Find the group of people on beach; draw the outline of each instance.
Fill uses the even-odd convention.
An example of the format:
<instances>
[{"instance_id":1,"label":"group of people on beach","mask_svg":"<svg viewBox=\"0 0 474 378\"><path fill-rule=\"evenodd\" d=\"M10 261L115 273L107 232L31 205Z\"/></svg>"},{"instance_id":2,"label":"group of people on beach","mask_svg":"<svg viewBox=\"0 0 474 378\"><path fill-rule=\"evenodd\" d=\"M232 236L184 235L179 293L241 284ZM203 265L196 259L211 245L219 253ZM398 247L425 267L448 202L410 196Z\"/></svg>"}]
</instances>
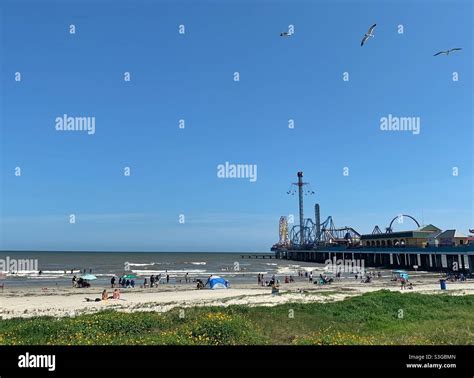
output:
<instances>
[{"instance_id":1,"label":"group of people on beach","mask_svg":"<svg viewBox=\"0 0 474 378\"><path fill-rule=\"evenodd\" d=\"M450 281L451 282L455 282L459 281L462 282L466 281L466 277L465 277L464 273L460 272L449 272L446 276L446 280Z\"/></svg>"},{"instance_id":2,"label":"group of people on beach","mask_svg":"<svg viewBox=\"0 0 474 378\"><path fill-rule=\"evenodd\" d=\"M143 284L139 287L144 288L149 288L158 287L162 279L162 273L156 275L152 275L148 278L144 278ZM124 288L135 288L135 281L133 278L129 278L123 277L124 278L119 278L118 282L118 286ZM110 283L112 288L116 287L116 276L112 276ZM167 284L169 283L170 279L169 273L168 275L167 273L165 279ZM188 273L186 273L186 282L188 282Z\"/></svg>"},{"instance_id":3,"label":"group of people on beach","mask_svg":"<svg viewBox=\"0 0 474 378\"><path fill-rule=\"evenodd\" d=\"M298 276L307 279L310 283L319 284L327 284L333 282L334 279L322 274L319 275L319 279L314 280L313 275L313 271L298 271ZM257 277L257 282L259 286L263 286L270 287L274 285L277 285L281 282L273 274L270 280L265 280L264 274L259 273ZM284 277L284 283L287 284L294 283L295 281L294 277L292 275Z\"/></svg>"},{"instance_id":4,"label":"group of people on beach","mask_svg":"<svg viewBox=\"0 0 474 378\"><path fill-rule=\"evenodd\" d=\"M313 273L313 271L302 270L298 270L298 275L299 277L307 279L309 283L319 284L323 284L332 282L332 279L329 278L325 275L320 274L319 279L320 280L314 280Z\"/></svg>"},{"instance_id":5,"label":"group of people on beach","mask_svg":"<svg viewBox=\"0 0 474 378\"><path fill-rule=\"evenodd\" d=\"M159 274L155 275L151 275L149 279L145 277L143 284L143 288L147 288L149 287L151 288L156 287L164 280L166 281L166 285L170 283L170 276L166 270L165 275ZM195 278L191 279L188 272L184 275L184 279L185 283L197 282L200 281ZM182 283L183 278L176 278L175 282L180 283Z\"/></svg>"},{"instance_id":6,"label":"group of people on beach","mask_svg":"<svg viewBox=\"0 0 474 378\"><path fill-rule=\"evenodd\" d=\"M275 285L277 285L281 282L274 276L276 275L272 275L271 279L269 281L264 279L264 274L259 273L257 277L257 282L259 286L262 286L271 287ZM287 279L287 276L285 279L285 283L289 283L290 282L290 278ZM293 278L291 276L291 282L294 282Z\"/></svg>"},{"instance_id":7,"label":"group of people on beach","mask_svg":"<svg viewBox=\"0 0 474 378\"><path fill-rule=\"evenodd\" d=\"M85 288L90 287L90 283L82 278L80 277L78 278L75 274L72 279L72 287L75 288Z\"/></svg>"},{"instance_id":8,"label":"group of people on beach","mask_svg":"<svg viewBox=\"0 0 474 378\"><path fill-rule=\"evenodd\" d=\"M305 278L309 278L309 272L306 270L298 270L298 277ZM312 276L312 272L311 270L311 274Z\"/></svg>"},{"instance_id":9,"label":"group of people on beach","mask_svg":"<svg viewBox=\"0 0 474 378\"><path fill-rule=\"evenodd\" d=\"M88 302L95 302L106 301L110 299L118 300L121 299L120 296L120 290L117 288L116 288L111 296L109 296L107 291L105 288L102 293L101 298L97 298L93 299L87 297L84 299Z\"/></svg>"},{"instance_id":10,"label":"group of people on beach","mask_svg":"<svg viewBox=\"0 0 474 378\"><path fill-rule=\"evenodd\" d=\"M168 285L170 281L170 276L166 271L166 274L164 275L160 273L156 275L152 275L148 278L149 277L144 278L143 284L139 287L144 288L149 288L158 287L159 284L166 282ZM135 288L135 280L132 278L129 279L125 277L118 278L118 284L116 276L113 276L110 281L111 288L115 288L116 286L124 288ZM184 278L185 283L197 282L195 278L193 282L189 276L189 273L186 273ZM182 280L183 279L175 280L181 284Z\"/></svg>"},{"instance_id":11,"label":"group of people on beach","mask_svg":"<svg viewBox=\"0 0 474 378\"><path fill-rule=\"evenodd\" d=\"M132 279L129 279L125 277L122 278L122 277L119 278L117 285L116 283L116 278L114 275L111 279L111 288L115 288L118 284L118 287L127 288L134 288L135 286L135 281L132 277Z\"/></svg>"},{"instance_id":12,"label":"group of people on beach","mask_svg":"<svg viewBox=\"0 0 474 378\"><path fill-rule=\"evenodd\" d=\"M160 284L162 276L161 273L160 274L154 275L152 274L150 277L150 283L148 283L148 278L145 278L143 281L143 286L144 288L149 287L158 287L159 283ZM170 281L170 276L167 272L166 274L166 283L168 284ZM188 277L188 273L186 273L186 282L189 282L187 281Z\"/></svg>"},{"instance_id":13,"label":"group of people on beach","mask_svg":"<svg viewBox=\"0 0 474 378\"><path fill-rule=\"evenodd\" d=\"M145 278L143 284L143 288L146 288L151 287L149 288L158 287L162 279L162 275L161 273L157 275L151 275L149 279ZM170 280L170 278L169 274L166 274L166 283L168 284Z\"/></svg>"},{"instance_id":14,"label":"group of people on beach","mask_svg":"<svg viewBox=\"0 0 474 378\"><path fill-rule=\"evenodd\" d=\"M284 282L287 283L294 283L295 281L293 277L294 276L289 275L291 276L285 276Z\"/></svg>"},{"instance_id":15,"label":"group of people on beach","mask_svg":"<svg viewBox=\"0 0 474 378\"><path fill-rule=\"evenodd\" d=\"M373 278L378 277L376 278L381 278L382 276L381 272L380 271L376 273L373 271L371 272L369 272L364 275L363 274L355 273L355 280L357 280L360 278L362 283L371 283Z\"/></svg>"}]
</instances>

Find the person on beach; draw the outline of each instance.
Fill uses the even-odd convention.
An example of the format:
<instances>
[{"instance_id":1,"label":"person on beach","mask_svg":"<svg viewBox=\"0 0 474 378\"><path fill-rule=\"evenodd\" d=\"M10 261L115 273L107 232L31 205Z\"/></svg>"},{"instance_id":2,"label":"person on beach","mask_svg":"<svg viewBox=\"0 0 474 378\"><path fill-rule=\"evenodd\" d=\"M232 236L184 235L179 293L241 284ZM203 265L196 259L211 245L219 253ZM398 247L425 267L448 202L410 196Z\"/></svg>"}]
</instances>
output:
<instances>
[{"instance_id":1,"label":"person on beach","mask_svg":"<svg viewBox=\"0 0 474 378\"><path fill-rule=\"evenodd\" d=\"M276 280L274 275L273 274L272 278L269 283L268 286L272 286L276 284Z\"/></svg>"},{"instance_id":2,"label":"person on beach","mask_svg":"<svg viewBox=\"0 0 474 378\"><path fill-rule=\"evenodd\" d=\"M406 286L406 281L404 277L401 277L400 281L401 285L401 290L404 290Z\"/></svg>"},{"instance_id":3,"label":"person on beach","mask_svg":"<svg viewBox=\"0 0 474 378\"><path fill-rule=\"evenodd\" d=\"M168 285L169 281L170 277L168 273L166 276L166 281Z\"/></svg>"},{"instance_id":4,"label":"person on beach","mask_svg":"<svg viewBox=\"0 0 474 378\"><path fill-rule=\"evenodd\" d=\"M93 299L87 297L84 299L88 302L94 302L107 301L109 299L108 294L106 289L104 289L102 293L101 298L97 298ZM115 296L115 293L114 294Z\"/></svg>"},{"instance_id":5,"label":"person on beach","mask_svg":"<svg viewBox=\"0 0 474 378\"><path fill-rule=\"evenodd\" d=\"M313 272L311 271L309 275L309 282L312 283L313 281Z\"/></svg>"},{"instance_id":6,"label":"person on beach","mask_svg":"<svg viewBox=\"0 0 474 378\"><path fill-rule=\"evenodd\" d=\"M114 288L115 286L115 277L114 275L111 279L111 288Z\"/></svg>"},{"instance_id":7,"label":"person on beach","mask_svg":"<svg viewBox=\"0 0 474 378\"><path fill-rule=\"evenodd\" d=\"M279 291L278 284L276 282L272 282L271 285L272 291L272 295L279 295Z\"/></svg>"},{"instance_id":8,"label":"person on beach","mask_svg":"<svg viewBox=\"0 0 474 378\"><path fill-rule=\"evenodd\" d=\"M148 281L146 277L144 280L143 287L146 288L148 287Z\"/></svg>"},{"instance_id":9,"label":"person on beach","mask_svg":"<svg viewBox=\"0 0 474 378\"><path fill-rule=\"evenodd\" d=\"M113 299L120 299L120 291L119 289L115 289L113 293Z\"/></svg>"},{"instance_id":10,"label":"person on beach","mask_svg":"<svg viewBox=\"0 0 474 378\"><path fill-rule=\"evenodd\" d=\"M155 278L154 275L151 275L150 278L150 286L151 288L154 287Z\"/></svg>"},{"instance_id":11,"label":"person on beach","mask_svg":"<svg viewBox=\"0 0 474 378\"><path fill-rule=\"evenodd\" d=\"M187 272L185 275L185 283L188 283L188 277L189 273Z\"/></svg>"},{"instance_id":12,"label":"person on beach","mask_svg":"<svg viewBox=\"0 0 474 378\"><path fill-rule=\"evenodd\" d=\"M77 278L75 274L72 279L72 286L73 288L77 286L76 281Z\"/></svg>"},{"instance_id":13,"label":"person on beach","mask_svg":"<svg viewBox=\"0 0 474 378\"><path fill-rule=\"evenodd\" d=\"M295 282L293 277L291 274L289 278L290 283L294 283Z\"/></svg>"}]
</instances>

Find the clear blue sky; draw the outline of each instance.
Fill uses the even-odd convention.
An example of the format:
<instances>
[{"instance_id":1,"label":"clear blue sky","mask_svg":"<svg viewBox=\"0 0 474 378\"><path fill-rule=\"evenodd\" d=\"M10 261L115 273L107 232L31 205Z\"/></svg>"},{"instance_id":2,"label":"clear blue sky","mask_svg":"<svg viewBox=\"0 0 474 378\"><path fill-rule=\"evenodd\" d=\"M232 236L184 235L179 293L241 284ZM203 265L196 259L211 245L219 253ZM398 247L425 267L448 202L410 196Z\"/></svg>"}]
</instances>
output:
<instances>
[{"instance_id":1,"label":"clear blue sky","mask_svg":"<svg viewBox=\"0 0 474 378\"><path fill-rule=\"evenodd\" d=\"M1 202L1 249L188 251L267 251L278 238L278 220L281 215L297 214L297 197L285 194L301 169L316 195L306 198L306 214L313 217L314 202L320 202L322 218L332 215L337 226L349 226L368 234L377 223L383 229L396 214L406 213L444 229L457 228L464 232L473 227L473 56L472 52L473 16L472 2L467 1L319 1L161 2L157 1L99 2L2 1L1 9ZM96 134L55 131L55 118L64 114L96 117ZM380 131L380 118L389 115L421 117L421 134ZM258 165L258 181L217 178L217 165L226 162ZM360 41L367 28L377 22L374 38L361 48ZM432 57L435 52L453 47L464 48L448 56ZM286 39L278 35L293 23L296 34ZM131 177L123 177L123 166L131 166ZM186 35L177 33L180 23L186 26ZM124 83L123 74L130 71L132 81ZM21 72L22 82L14 82L14 72ZM15 178L14 169L21 166L23 176ZM187 122L184 130L177 128L181 117ZM76 225L67 223L71 214L76 214ZM350 82L341 80L344 71L350 73ZM76 35L69 34L69 24L76 25ZM233 82L233 72L240 72L240 82ZM459 72L459 82L452 82L453 71ZM288 129L289 118L295 119L295 129ZM459 167L459 177L452 176L452 167ZM185 224L178 223L178 214L185 214ZM404 34L397 34L398 24L404 25ZM350 169L348 177L342 175L344 166ZM413 228L410 222L397 228Z\"/></svg>"}]
</instances>

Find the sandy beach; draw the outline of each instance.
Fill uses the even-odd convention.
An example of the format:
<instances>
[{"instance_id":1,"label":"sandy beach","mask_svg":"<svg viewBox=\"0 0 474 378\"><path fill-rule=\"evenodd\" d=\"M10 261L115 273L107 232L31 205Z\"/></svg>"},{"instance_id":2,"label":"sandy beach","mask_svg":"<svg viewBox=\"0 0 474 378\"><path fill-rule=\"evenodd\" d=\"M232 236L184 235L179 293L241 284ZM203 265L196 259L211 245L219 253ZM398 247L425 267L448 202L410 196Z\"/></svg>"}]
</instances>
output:
<instances>
[{"instance_id":1,"label":"sandy beach","mask_svg":"<svg viewBox=\"0 0 474 378\"><path fill-rule=\"evenodd\" d=\"M415 292L438 295L461 295L474 294L474 281L448 283L448 290L441 292L438 281L439 277L431 275L418 275L411 280L414 286L412 290L400 290L399 284L384 277L367 284L346 278L327 285L315 285L303 280L288 284L280 284L280 295L271 295L271 288L260 287L255 284L240 284L228 289L214 290L207 289L197 290L193 284L171 285L161 285L156 288L121 289L121 299L96 302L87 302L85 298L97 299L104 288L112 295L110 287L97 286L85 289L63 287L41 288L36 287L6 288L0 294L2 319L21 317L48 316L58 317L73 316L107 310L114 310L127 312L142 311L151 311L164 312L176 307L245 305L252 306L274 306L280 304L336 301L365 293L384 289L406 293Z\"/></svg>"}]
</instances>

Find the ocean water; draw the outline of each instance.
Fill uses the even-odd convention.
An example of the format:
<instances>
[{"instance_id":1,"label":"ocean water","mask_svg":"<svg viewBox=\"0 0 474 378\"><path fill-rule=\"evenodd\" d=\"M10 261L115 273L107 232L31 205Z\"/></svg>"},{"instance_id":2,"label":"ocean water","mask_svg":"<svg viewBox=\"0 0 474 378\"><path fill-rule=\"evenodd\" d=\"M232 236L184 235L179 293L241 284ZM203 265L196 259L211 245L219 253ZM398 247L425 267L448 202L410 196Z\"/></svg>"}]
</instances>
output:
<instances>
[{"instance_id":1,"label":"ocean water","mask_svg":"<svg viewBox=\"0 0 474 378\"><path fill-rule=\"evenodd\" d=\"M186 272L191 279L199 278L205 281L210 274L218 275L228 280L232 283L257 283L257 274L262 273L269 279L273 274L281 279L288 275L297 276L299 270L312 270L316 273L324 271L322 264L271 259L242 258L243 253L167 253L163 252L155 253L131 252L0 252L0 279L8 286L38 286L42 287L61 286L70 286L73 275L79 276L84 272L91 273L97 277L92 285L99 285L108 284L112 276L133 273L138 276L137 285L142 284L145 277L149 279L150 275L170 275L170 284L184 282ZM19 260L26 260L31 261L33 266L28 266L22 270L12 271L15 261L18 266Z\"/></svg>"}]
</instances>

